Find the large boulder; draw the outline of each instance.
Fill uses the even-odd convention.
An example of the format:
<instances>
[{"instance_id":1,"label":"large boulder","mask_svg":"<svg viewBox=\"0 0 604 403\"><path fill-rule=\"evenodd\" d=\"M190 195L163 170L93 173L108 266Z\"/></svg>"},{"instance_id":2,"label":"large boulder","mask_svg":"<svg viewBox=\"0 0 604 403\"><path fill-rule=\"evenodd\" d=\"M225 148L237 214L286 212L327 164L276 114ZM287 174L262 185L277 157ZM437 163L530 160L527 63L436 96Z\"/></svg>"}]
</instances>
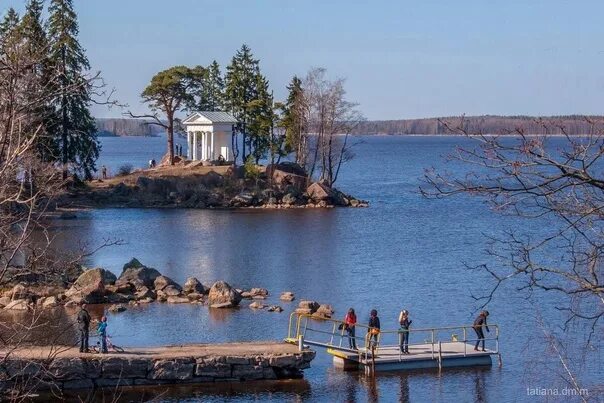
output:
<instances>
[{"instance_id":1,"label":"large boulder","mask_svg":"<svg viewBox=\"0 0 604 403\"><path fill-rule=\"evenodd\" d=\"M157 277L156 277L154 281L154 289L157 291L165 290L164 289L169 286L172 286L180 291L183 289L178 284L168 277L166 276L161 275Z\"/></svg>"},{"instance_id":2,"label":"large boulder","mask_svg":"<svg viewBox=\"0 0 604 403\"><path fill-rule=\"evenodd\" d=\"M248 192L243 192L231 198L230 203L229 203L231 207L248 207L253 205L255 201L255 198L253 194Z\"/></svg>"},{"instance_id":3,"label":"large boulder","mask_svg":"<svg viewBox=\"0 0 604 403\"><path fill-rule=\"evenodd\" d=\"M242 299L241 295L227 283L223 281L219 281L214 283L210 289L208 297L208 301L211 308L229 308L236 307Z\"/></svg>"},{"instance_id":4,"label":"large boulder","mask_svg":"<svg viewBox=\"0 0 604 403\"><path fill-rule=\"evenodd\" d=\"M210 290L207 290L205 286L196 278L194 277L189 277L184 284L183 289L183 293L186 295L193 293L201 294L205 294Z\"/></svg>"},{"instance_id":5,"label":"large boulder","mask_svg":"<svg viewBox=\"0 0 604 403\"><path fill-rule=\"evenodd\" d=\"M99 303L103 303L106 291L104 286L115 282L115 275L105 269L99 268L87 270L79 276L69 290L66 291L65 295L69 298L78 302L84 302L92 304Z\"/></svg>"},{"instance_id":6,"label":"large boulder","mask_svg":"<svg viewBox=\"0 0 604 403\"><path fill-rule=\"evenodd\" d=\"M307 185L308 178L304 169L297 164L290 162L284 162L279 164L269 164L266 169L267 177L272 178L272 184L276 187L282 190L289 188L294 189L300 193L302 193Z\"/></svg>"},{"instance_id":7,"label":"large boulder","mask_svg":"<svg viewBox=\"0 0 604 403\"><path fill-rule=\"evenodd\" d=\"M155 269L144 266L138 260L134 258L124 266L123 270L116 282L116 286L123 286L131 283L137 290L141 289L143 286L152 289L155 287L154 282L157 277L161 276L161 273Z\"/></svg>"},{"instance_id":8,"label":"large boulder","mask_svg":"<svg viewBox=\"0 0 604 403\"><path fill-rule=\"evenodd\" d=\"M307 188L306 192L308 196L314 203L323 202L331 203L335 197L335 193L333 189L319 182L314 182Z\"/></svg>"}]
</instances>

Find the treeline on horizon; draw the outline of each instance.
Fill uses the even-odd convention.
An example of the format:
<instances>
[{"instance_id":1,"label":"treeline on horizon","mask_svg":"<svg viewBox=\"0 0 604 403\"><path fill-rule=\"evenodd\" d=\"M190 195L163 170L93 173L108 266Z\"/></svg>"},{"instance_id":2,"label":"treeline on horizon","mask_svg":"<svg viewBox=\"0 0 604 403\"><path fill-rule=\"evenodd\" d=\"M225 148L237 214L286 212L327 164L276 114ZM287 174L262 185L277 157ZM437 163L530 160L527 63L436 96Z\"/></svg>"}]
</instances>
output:
<instances>
[{"instance_id":1,"label":"treeline on horizon","mask_svg":"<svg viewBox=\"0 0 604 403\"><path fill-rule=\"evenodd\" d=\"M140 119L126 118L95 118L96 127L98 136L104 137L113 136L155 136L164 132L165 129L156 125L150 124L151 123Z\"/></svg>"},{"instance_id":2,"label":"treeline on horizon","mask_svg":"<svg viewBox=\"0 0 604 403\"><path fill-rule=\"evenodd\" d=\"M539 117L529 116L506 116L486 115L481 116L461 117L462 116L451 117L393 120L380 120L360 122L355 128L353 134L359 135L363 134L370 135L410 135L414 134L435 135L459 134L458 128L462 127L465 132L472 134L491 134L500 135L517 133L519 130L526 134L544 135L548 134L553 135L563 134L576 135L589 134L604 127L604 116L575 115Z\"/></svg>"},{"instance_id":3,"label":"treeline on horizon","mask_svg":"<svg viewBox=\"0 0 604 403\"><path fill-rule=\"evenodd\" d=\"M470 133L497 134L508 134L513 133L518 129L527 134L534 134L538 135L551 134L556 135L563 134L563 130L570 135L588 134L596 130L604 129L604 116L573 115L540 117L532 116L508 116L485 115L483 116L463 117L463 128ZM354 129L352 135L447 135L456 134L451 129L458 128L462 121L461 116L451 117L412 119L361 121ZM97 118L96 122L99 136L153 136L164 133L164 129L140 120L131 118Z\"/></svg>"}]
</instances>

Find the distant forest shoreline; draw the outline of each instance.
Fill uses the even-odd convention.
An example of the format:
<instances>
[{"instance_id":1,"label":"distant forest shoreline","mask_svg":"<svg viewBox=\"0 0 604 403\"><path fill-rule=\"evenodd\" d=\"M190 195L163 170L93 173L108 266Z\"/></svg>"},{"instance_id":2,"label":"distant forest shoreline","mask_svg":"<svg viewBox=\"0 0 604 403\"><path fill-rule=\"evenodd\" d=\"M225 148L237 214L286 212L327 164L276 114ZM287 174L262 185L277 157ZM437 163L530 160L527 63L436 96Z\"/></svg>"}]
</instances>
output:
<instances>
[{"instance_id":1,"label":"distant forest shoreline","mask_svg":"<svg viewBox=\"0 0 604 403\"><path fill-rule=\"evenodd\" d=\"M469 134L490 134L494 135L511 134L517 130L522 130L524 134L537 135L561 135L565 133L571 135L585 135L599 131L604 132L604 116L597 116L577 115L540 117L534 116L507 116L486 115L463 117L463 127ZM459 127L462 121L460 116L450 117L411 119L362 121L351 134L356 135L453 135L461 133L449 130ZM140 119L124 118L96 118L98 135L102 137L113 136L158 136L164 132L163 128Z\"/></svg>"}]
</instances>

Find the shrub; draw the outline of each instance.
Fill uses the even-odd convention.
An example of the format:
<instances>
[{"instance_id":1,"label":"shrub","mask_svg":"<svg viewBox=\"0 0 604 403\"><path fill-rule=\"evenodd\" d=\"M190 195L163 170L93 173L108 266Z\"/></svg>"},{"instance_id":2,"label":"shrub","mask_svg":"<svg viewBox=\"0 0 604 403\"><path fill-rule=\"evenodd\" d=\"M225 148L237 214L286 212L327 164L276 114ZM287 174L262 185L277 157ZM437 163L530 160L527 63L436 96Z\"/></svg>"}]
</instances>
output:
<instances>
[{"instance_id":1,"label":"shrub","mask_svg":"<svg viewBox=\"0 0 604 403\"><path fill-rule=\"evenodd\" d=\"M248 179L257 181L259 179L261 172L257 165L256 165L254 160L252 156L248 156L244 165L245 178Z\"/></svg>"},{"instance_id":2,"label":"shrub","mask_svg":"<svg viewBox=\"0 0 604 403\"><path fill-rule=\"evenodd\" d=\"M133 169L133 168L132 164L127 163L122 165L118 168L117 176L124 176L129 174L132 173Z\"/></svg>"}]
</instances>

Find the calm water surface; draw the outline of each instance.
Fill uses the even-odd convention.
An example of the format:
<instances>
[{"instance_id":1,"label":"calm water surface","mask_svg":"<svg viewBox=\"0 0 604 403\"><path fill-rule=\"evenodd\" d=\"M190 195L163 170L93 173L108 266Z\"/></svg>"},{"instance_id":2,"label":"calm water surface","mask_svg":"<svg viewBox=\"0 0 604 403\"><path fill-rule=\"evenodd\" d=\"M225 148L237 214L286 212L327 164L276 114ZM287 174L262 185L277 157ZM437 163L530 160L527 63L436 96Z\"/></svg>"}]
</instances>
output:
<instances>
[{"instance_id":1,"label":"calm water surface","mask_svg":"<svg viewBox=\"0 0 604 403\"><path fill-rule=\"evenodd\" d=\"M333 305L339 318L352 306L364 322L373 307L379 310L383 328L396 328L399 310L408 308L415 327L470 324L478 307L472 296L484 293L493 282L482 272L469 272L463 264L487 263L484 235L496 235L509 228L538 233L548 230L541 223L519 222L492 213L477 200L462 197L435 201L423 199L417 192L424 168L461 169L447 165L442 157L466 139L451 137L359 137L355 146L356 158L343 169L338 185L344 191L371 202L368 209L215 211L209 210L109 209L81 213L77 220L57 221L54 228L60 241L68 248L84 242L92 246L108 238L123 240L126 245L100 250L88 264L107 268L119 275L122 265L133 256L182 284L188 276L197 276L205 285L223 279L238 287L266 287L272 294L268 302L280 303L286 311L280 314L253 311L244 304L240 310L218 311L199 306L154 304L109 316L110 332L116 344L127 346L150 346L198 342L282 339L286 333L289 314L297 304L278 302L279 293L290 289L299 299L308 298ZM221 391L202 389L165 395L166 401L221 401L229 397L244 401L283 400L292 401L413 401L499 402L532 400L526 393L526 387L566 387L559 375L563 370L545 345L539 319L552 327L562 324L553 296L540 296L541 304L510 287L503 289L488 307L492 322L501 324L503 368L456 370L379 375L374 382L357 373L344 373L332 367L330 357L321 351L305 375L306 381L291 386L267 386ZM100 164L115 169L126 160L142 168L151 157L159 160L165 149L165 139L160 138L104 138ZM581 361L571 358L583 380L591 389L601 385L604 372L598 350Z\"/></svg>"}]
</instances>

